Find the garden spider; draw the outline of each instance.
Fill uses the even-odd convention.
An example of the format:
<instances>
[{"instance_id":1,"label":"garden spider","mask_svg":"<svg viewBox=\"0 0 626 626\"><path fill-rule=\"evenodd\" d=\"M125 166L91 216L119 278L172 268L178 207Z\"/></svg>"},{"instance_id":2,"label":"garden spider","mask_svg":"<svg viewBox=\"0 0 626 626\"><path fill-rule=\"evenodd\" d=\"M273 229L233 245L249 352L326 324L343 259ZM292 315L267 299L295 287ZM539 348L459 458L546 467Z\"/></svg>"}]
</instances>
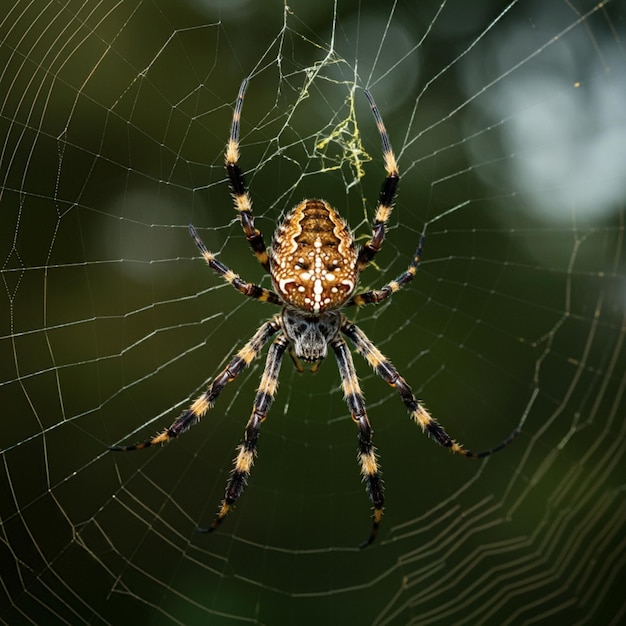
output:
<instances>
[{"instance_id":1,"label":"garden spider","mask_svg":"<svg viewBox=\"0 0 626 626\"><path fill-rule=\"evenodd\" d=\"M311 364L314 371L325 357L330 346L336 357L345 398L352 418L358 427L358 457L361 471L374 512L370 535L361 547L371 544L376 537L383 513L383 485L371 436L372 432L351 354L342 335L346 336L379 376L396 389L412 418L436 442L457 454L474 458L488 456L508 445L517 434L517 430L495 448L476 453L467 450L451 438L416 398L406 381L361 330L340 312L343 307L381 303L413 279L422 253L423 236L407 270L379 289L355 293L360 273L381 249L399 181L399 171L382 118L369 91L365 91L381 137L386 178L380 192L371 237L360 250L347 223L324 199L304 199L288 213L275 231L269 250L254 223L251 200L239 164L239 131L241 110L248 81L244 79L238 94L225 156L225 162L235 207L247 239L259 262L271 277L274 291L246 282L222 263L208 250L191 224L188 231L210 268L245 296L282 307L280 312L262 325L202 394L166 430L140 444L110 447L115 451L138 450L169 441L188 430L210 409L225 386L239 375L260 352L269 339L277 335L268 351L264 370L242 443L238 447L233 469L228 481L224 498L209 531L215 530L233 506L244 489L257 451L258 436L276 392L280 367L287 350L299 371L303 371L302 361Z\"/></svg>"}]
</instances>

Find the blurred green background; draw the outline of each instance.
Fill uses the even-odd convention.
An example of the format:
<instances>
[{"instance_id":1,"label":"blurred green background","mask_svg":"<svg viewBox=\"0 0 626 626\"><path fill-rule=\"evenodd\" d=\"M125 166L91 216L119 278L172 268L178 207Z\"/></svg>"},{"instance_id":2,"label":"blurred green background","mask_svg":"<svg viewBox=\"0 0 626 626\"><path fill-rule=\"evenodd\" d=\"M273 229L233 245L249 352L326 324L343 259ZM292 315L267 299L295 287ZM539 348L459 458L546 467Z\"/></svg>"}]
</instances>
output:
<instances>
[{"instance_id":1,"label":"blurred green background","mask_svg":"<svg viewBox=\"0 0 626 626\"><path fill-rule=\"evenodd\" d=\"M620 2L484 3L470 8L462 2L186 2L15 3L2 9L0 256L4 289L0 300L2 585L0 615L4 623L253 623L516 624L540 622L618 624L626 609L617 587L624 567L624 185L624 8ZM248 487L230 518L210 537L197 532L216 512L262 371L261 358L224 391L215 408L190 433L163 449L113 456L107 445L140 441L169 425L275 308L245 300L206 268L186 230L193 222L208 246L242 277L269 286L235 219L223 169L223 153L239 83L251 77L242 117L242 156L258 225L268 242L281 215L304 197L324 197L343 214L363 241L384 174L379 137L361 88L370 88L385 120L404 177L383 250L362 277L362 288L380 286L406 268L423 231L425 254L414 284L383 305L348 312L394 363L450 434L471 449L489 448L519 426L523 431L512 446L484 463L453 457L422 436L395 393L355 355L385 478L387 505L378 542L363 552L356 548L369 532L369 506L356 463L356 436L331 358L314 374L298 374L286 358L275 403L262 431L258 458Z\"/></svg>"}]
</instances>

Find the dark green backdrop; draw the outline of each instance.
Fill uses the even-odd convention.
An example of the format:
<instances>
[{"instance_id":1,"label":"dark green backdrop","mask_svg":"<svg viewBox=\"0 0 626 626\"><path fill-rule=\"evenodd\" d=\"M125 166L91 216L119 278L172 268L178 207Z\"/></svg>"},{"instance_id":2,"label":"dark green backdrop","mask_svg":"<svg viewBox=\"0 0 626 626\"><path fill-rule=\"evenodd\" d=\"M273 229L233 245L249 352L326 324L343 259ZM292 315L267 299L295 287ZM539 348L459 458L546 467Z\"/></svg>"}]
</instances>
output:
<instances>
[{"instance_id":1,"label":"dark green backdrop","mask_svg":"<svg viewBox=\"0 0 626 626\"><path fill-rule=\"evenodd\" d=\"M123 2L15 4L1 18L1 199L0 394L1 618L4 623L256 623L515 624L543 622L617 624L625 609L618 586L624 563L624 189L607 199L605 191L623 184L622 153L610 144L593 161L587 138L571 150L551 138L555 124L570 120L572 133L621 137L625 122L618 105L598 115L600 89L619 94L625 70L622 4L594 7L593 3L485 2L469 11L462 3L231 3ZM247 279L269 286L236 222L223 172L223 153L237 88L251 75L242 121L242 165L247 171L258 225L268 240L282 213L304 197L323 196L365 237L384 173L379 138L361 89L370 86L389 130L404 178L383 251L362 277L362 287L380 286L406 268L422 232L426 234L425 254L416 281L387 304L354 312L355 319L399 369L452 435L472 449L489 448L521 425L516 443L485 463L453 457L421 435L395 394L355 354L386 482L387 506L378 543L363 552L355 548L369 533L369 507L355 461L356 437L331 358L314 374L298 374L286 358L278 396L261 434L260 451L247 491L218 534L197 533L215 514L262 370L261 359L225 390L216 407L191 433L163 449L113 456L106 446L140 440L166 427L274 308L245 300L206 268L186 231L192 221L219 258ZM515 134L553 103L559 114L544 128L553 176L542 176L543 143L516 144ZM589 158L579 180L565 181L560 170ZM532 100L521 99L529 77L541 84ZM516 175L525 162L538 171L535 178Z\"/></svg>"}]
</instances>

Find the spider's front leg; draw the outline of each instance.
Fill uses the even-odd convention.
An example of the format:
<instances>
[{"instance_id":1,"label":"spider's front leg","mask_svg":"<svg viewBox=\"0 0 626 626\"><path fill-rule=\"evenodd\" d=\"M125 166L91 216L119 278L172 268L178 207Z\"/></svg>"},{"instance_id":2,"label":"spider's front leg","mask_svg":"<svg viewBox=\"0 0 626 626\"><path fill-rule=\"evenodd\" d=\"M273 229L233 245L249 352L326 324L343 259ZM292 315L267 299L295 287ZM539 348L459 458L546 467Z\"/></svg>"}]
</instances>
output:
<instances>
[{"instance_id":1,"label":"spider's front leg","mask_svg":"<svg viewBox=\"0 0 626 626\"><path fill-rule=\"evenodd\" d=\"M280 329L280 319L276 315L273 319L263 324L253 336L231 360L227 366L211 383L207 390L198 397L189 408L176 419L171 426L154 437L138 444L126 446L112 446L108 449L114 451L132 451L146 448L169 441L188 430L193 425L213 406L214 402L227 384L232 381L249 365L269 339Z\"/></svg>"},{"instance_id":2,"label":"spider's front leg","mask_svg":"<svg viewBox=\"0 0 626 626\"><path fill-rule=\"evenodd\" d=\"M358 381L351 354L345 342L341 337L336 337L331 344L337 359L344 395L353 420L359 426L359 451L358 456L362 475L365 482L368 495L374 507L373 523L370 535L367 540L360 545L361 549L368 546L375 540L382 517L384 500L382 481L376 458L376 454L371 438L371 427L366 412L363 396Z\"/></svg>"},{"instance_id":3,"label":"spider's front leg","mask_svg":"<svg viewBox=\"0 0 626 626\"><path fill-rule=\"evenodd\" d=\"M389 360L382 354L360 328L345 318L343 318L341 330L354 344L357 350L369 363L375 372L391 386L396 389L414 421L433 439L440 445L447 448L452 452L470 458L481 458L492 455L510 444L519 433L519 428L514 430L507 438L492 448L476 452L467 449L451 438L440 423L432 417L415 396L411 388Z\"/></svg>"},{"instance_id":4,"label":"spider's front leg","mask_svg":"<svg viewBox=\"0 0 626 626\"><path fill-rule=\"evenodd\" d=\"M199 529L203 532L210 532L216 529L230 510L243 491L257 452L258 438L261 424L265 419L276 392L278 384L278 378L283 356L289 344L289 340L284 335L280 335L269 348L266 363L259 388L256 396L252 413L245 430L244 440L238 447L233 469L226 487L225 495L218 513L212 525L207 529Z\"/></svg>"}]
</instances>

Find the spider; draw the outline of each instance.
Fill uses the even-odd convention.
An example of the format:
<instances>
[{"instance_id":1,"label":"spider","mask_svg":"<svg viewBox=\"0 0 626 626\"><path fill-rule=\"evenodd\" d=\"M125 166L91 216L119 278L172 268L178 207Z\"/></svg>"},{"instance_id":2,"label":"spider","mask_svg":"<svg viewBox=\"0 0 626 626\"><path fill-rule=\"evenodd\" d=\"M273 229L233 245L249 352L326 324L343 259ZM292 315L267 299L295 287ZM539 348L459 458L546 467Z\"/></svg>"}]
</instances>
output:
<instances>
[{"instance_id":1,"label":"spider","mask_svg":"<svg viewBox=\"0 0 626 626\"><path fill-rule=\"evenodd\" d=\"M235 208L247 240L262 267L270 274L274 291L245 281L209 252L193 225L188 226L191 236L209 267L246 297L281 306L280 312L262 324L198 398L165 430L144 442L126 446L111 446L112 451L139 450L172 440L188 430L211 408L226 385L234 380L259 354L266 343L275 337L268 351L265 366L242 443L238 446L234 463L218 513L207 532L215 530L230 511L245 487L256 455L260 429L276 393L280 368L285 352L290 355L298 371L302 373L304 361L314 372L331 348L337 362L343 391L352 419L358 427L358 458L361 472L373 510L373 520L369 538L360 545L364 548L375 540L383 514L384 495L381 474L372 440L372 431L351 353L343 336L348 338L377 374L398 392L411 417L437 443L454 453L473 458L489 456L507 446L517 434L517 430L494 448L478 452L468 450L451 438L416 398L410 386L359 327L342 314L342 308L382 303L414 278L422 254L423 234L407 270L380 288L356 293L359 275L381 249L399 181L399 171L382 118L370 92L365 90L381 139L386 176L380 192L370 239L359 249L347 222L324 199L305 199L295 206L278 225L268 249L252 215L252 204L239 163L239 133L241 112L248 79L242 82L235 105L229 139L225 154L225 163Z\"/></svg>"}]
</instances>

